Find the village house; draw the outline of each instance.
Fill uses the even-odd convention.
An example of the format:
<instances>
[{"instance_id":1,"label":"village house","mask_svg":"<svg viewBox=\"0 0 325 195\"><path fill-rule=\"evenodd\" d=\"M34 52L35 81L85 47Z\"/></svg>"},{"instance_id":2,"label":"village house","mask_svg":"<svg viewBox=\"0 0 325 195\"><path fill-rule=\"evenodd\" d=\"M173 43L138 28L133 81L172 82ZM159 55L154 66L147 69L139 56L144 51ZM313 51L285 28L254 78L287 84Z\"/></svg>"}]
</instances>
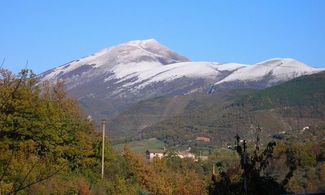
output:
<instances>
[{"instance_id":1,"label":"village house","mask_svg":"<svg viewBox=\"0 0 325 195\"><path fill-rule=\"evenodd\" d=\"M182 152L177 152L177 156L182 159L185 158L190 158L195 160L196 158L194 154L189 152L190 151L180 151Z\"/></svg>"},{"instance_id":2,"label":"village house","mask_svg":"<svg viewBox=\"0 0 325 195\"><path fill-rule=\"evenodd\" d=\"M166 153L164 152L166 151L152 151L146 150L145 155L147 160L152 161L153 158L156 157L160 158L160 159L164 157Z\"/></svg>"}]
</instances>

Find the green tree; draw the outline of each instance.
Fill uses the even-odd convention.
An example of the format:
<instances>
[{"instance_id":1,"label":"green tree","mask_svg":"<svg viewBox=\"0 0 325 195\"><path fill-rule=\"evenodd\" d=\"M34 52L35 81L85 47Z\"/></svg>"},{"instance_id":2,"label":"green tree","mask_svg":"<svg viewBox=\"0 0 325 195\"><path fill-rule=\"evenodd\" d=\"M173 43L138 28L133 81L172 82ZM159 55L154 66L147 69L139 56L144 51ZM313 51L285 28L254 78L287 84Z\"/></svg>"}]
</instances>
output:
<instances>
[{"instance_id":1,"label":"green tree","mask_svg":"<svg viewBox=\"0 0 325 195\"><path fill-rule=\"evenodd\" d=\"M17 75L12 74L9 70L0 69L0 179L0 193L15 193L35 185L63 172L87 174L94 172L93 170L100 166L99 137L92 125L81 112L76 101L68 97L64 90L63 83L59 82L52 84L46 83L41 86L36 76L31 70L23 70ZM112 155L109 146L106 151L108 151L107 162Z\"/></svg>"}]
</instances>

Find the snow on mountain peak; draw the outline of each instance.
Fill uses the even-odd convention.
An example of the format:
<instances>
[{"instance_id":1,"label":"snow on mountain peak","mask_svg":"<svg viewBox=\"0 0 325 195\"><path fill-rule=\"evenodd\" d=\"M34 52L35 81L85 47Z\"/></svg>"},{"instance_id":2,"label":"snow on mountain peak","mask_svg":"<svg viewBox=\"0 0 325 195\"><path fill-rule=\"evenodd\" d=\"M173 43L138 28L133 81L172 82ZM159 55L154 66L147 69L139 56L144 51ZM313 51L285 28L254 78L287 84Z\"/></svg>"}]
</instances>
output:
<instances>
[{"instance_id":1,"label":"snow on mountain peak","mask_svg":"<svg viewBox=\"0 0 325 195\"><path fill-rule=\"evenodd\" d=\"M179 63L175 63L163 66L144 63L134 64L131 66L119 66L114 69L115 77L120 78L120 82L136 78L133 82L130 82L124 86L128 86L140 84L135 88L141 88L153 83L158 82L166 82L184 77L191 78L215 79L225 71L231 71L239 67L239 65L235 66L231 65L227 68L227 65L208 62L181 62ZM108 82L111 78L106 79Z\"/></svg>"},{"instance_id":2,"label":"snow on mountain peak","mask_svg":"<svg viewBox=\"0 0 325 195\"><path fill-rule=\"evenodd\" d=\"M100 68L108 70L114 69L120 65L129 65L141 63L145 63L150 66L150 64L154 67L157 65L165 65L180 62L185 62L189 61L187 58L182 56L162 45L157 41L153 39L146 40L139 40L131 41L124 43L108 48L103 49L100 51L88 56L68 63L43 73L43 80L54 80L59 79L65 77L70 77L73 75L80 75L93 69Z\"/></svg>"},{"instance_id":3,"label":"snow on mountain peak","mask_svg":"<svg viewBox=\"0 0 325 195\"><path fill-rule=\"evenodd\" d=\"M145 40L138 40L130 41L119 46L128 46L135 47L144 51L150 54L154 55L158 57L168 58L172 61L177 62L183 62L190 61L189 59L176 53L160 43L157 40L153 39L149 39ZM170 62L164 62L167 64Z\"/></svg>"},{"instance_id":4,"label":"snow on mountain peak","mask_svg":"<svg viewBox=\"0 0 325 195\"><path fill-rule=\"evenodd\" d=\"M151 39L141 40L133 40L126 43L125 44L133 45L142 46L150 45L153 46L161 45L158 41L152 38Z\"/></svg>"},{"instance_id":5,"label":"snow on mountain peak","mask_svg":"<svg viewBox=\"0 0 325 195\"><path fill-rule=\"evenodd\" d=\"M275 83L292 79L299 76L307 74L311 74L319 71L320 70L309 66L294 59L288 58L274 58L269 60L263 61L256 64L245 67L246 68L239 69L234 72L227 77L222 80L214 84L217 85L224 83L228 83L238 81L247 82L251 82L260 81L264 79L268 78L269 85L275 84Z\"/></svg>"}]
</instances>

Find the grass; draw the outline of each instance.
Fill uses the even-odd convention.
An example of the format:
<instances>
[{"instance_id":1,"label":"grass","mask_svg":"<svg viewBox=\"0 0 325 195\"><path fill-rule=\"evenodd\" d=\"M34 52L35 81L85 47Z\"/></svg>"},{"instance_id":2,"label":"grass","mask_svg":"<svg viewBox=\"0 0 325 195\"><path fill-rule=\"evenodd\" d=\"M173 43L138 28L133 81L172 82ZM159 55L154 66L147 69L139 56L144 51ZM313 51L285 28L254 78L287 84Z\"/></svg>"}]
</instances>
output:
<instances>
[{"instance_id":1,"label":"grass","mask_svg":"<svg viewBox=\"0 0 325 195\"><path fill-rule=\"evenodd\" d=\"M146 139L138 141L134 141L126 143L114 145L113 148L114 150L118 152L122 152L125 144L126 145L130 148L130 150L136 153L140 153L141 154L145 153L146 150L153 151L162 151L164 148L164 143L161 141L155 138L148 138L150 139Z\"/></svg>"}]
</instances>

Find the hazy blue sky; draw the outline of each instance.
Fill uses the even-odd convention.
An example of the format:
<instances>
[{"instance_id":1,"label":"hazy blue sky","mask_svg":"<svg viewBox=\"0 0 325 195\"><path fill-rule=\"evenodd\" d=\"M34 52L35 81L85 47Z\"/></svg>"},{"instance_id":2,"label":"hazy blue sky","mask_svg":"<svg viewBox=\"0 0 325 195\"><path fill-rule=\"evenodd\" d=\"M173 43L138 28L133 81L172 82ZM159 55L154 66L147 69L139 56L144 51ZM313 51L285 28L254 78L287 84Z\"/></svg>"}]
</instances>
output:
<instances>
[{"instance_id":1,"label":"hazy blue sky","mask_svg":"<svg viewBox=\"0 0 325 195\"><path fill-rule=\"evenodd\" d=\"M112 46L129 40L154 38L171 49L196 61L234 62L247 63L254 63L274 57L286 57L295 58L303 62L316 67L325 67L325 0L259 0L255 1L237 0L212 1L168 0L131 0L127 1L119 0L96 0L59 0L47 1L31 0L27 1L9 0L1 0L0 5L0 60L7 58L4 66L16 72L25 66L26 60L30 61L28 67L39 73L67 62L90 54L103 48Z\"/></svg>"}]
</instances>

